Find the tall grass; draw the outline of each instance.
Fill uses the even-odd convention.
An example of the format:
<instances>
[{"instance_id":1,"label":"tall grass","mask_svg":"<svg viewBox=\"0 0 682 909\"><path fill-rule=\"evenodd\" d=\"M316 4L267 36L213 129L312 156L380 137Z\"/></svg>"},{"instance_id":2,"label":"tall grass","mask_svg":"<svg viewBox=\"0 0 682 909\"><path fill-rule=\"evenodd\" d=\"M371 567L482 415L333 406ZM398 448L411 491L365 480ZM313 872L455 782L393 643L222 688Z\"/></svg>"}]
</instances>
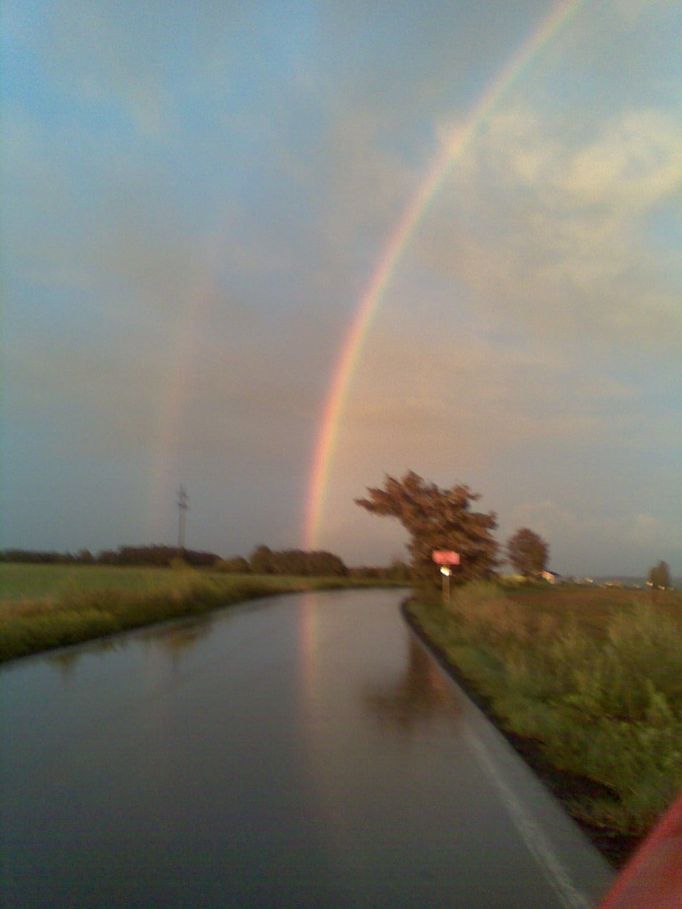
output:
<instances>
[{"instance_id":1,"label":"tall grass","mask_svg":"<svg viewBox=\"0 0 682 909\"><path fill-rule=\"evenodd\" d=\"M52 597L0 603L0 662L43 650L75 643L164 620L201 613L217 608L259 597L292 591L357 586L380 586L373 582L362 583L346 578L295 578L245 575L239 576L211 575L190 571L175 573L172 586L165 581L158 589L127 590L123 589L80 589L74 584Z\"/></svg>"},{"instance_id":2,"label":"tall grass","mask_svg":"<svg viewBox=\"0 0 682 909\"><path fill-rule=\"evenodd\" d=\"M175 585L178 573L164 567L109 566L103 565L0 563L0 602L56 596L70 591L123 589L133 591L154 591L164 587L169 588Z\"/></svg>"},{"instance_id":3,"label":"tall grass","mask_svg":"<svg viewBox=\"0 0 682 909\"><path fill-rule=\"evenodd\" d=\"M457 592L449 609L435 603L413 604L413 615L432 639L489 700L493 711L511 731L540 742L548 759L558 768L595 780L611 795L584 797L570 805L574 814L587 822L625 834L642 835L682 787L682 625L668 603L639 597L606 615L602 627L596 632L589 616L582 622L576 609L554 611L510 596L495 584L472 584Z\"/></svg>"}]
</instances>

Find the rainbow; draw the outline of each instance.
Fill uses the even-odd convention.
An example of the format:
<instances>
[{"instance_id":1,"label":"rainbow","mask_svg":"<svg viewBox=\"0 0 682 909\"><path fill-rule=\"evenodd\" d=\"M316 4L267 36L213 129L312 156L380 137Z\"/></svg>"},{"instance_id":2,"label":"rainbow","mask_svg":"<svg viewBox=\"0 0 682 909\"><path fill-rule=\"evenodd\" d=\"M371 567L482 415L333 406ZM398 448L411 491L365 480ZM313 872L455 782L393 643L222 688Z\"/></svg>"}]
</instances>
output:
<instances>
[{"instance_id":1,"label":"rainbow","mask_svg":"<svg viewBox=\"0 0 682 909\"><path fill-rule=\"evenodd\" d=\"M466 148L478 129L504 94L543 47L558 34L587 0L559 0L539 25L496 76L470 111L465 120L454 129L428 170L421 184L405 208L395 228L386 242L378 264L363 292L353 315L350 327L343 340L324 402L319 430L315 442L307 494L302 543L307 550L316 548L330 469L337 442L340 422L351 381L372 321L405 249L449 170Z\"/></svg>"}]
</instances>

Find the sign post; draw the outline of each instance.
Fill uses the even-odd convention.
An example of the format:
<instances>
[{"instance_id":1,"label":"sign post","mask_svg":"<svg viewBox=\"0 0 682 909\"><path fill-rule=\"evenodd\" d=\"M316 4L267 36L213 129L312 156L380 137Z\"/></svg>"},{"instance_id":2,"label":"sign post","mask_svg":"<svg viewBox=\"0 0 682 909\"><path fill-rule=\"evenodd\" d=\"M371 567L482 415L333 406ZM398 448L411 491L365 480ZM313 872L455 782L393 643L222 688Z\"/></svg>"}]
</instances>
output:
<instances>
[{"instance_id":1,"label":"sign post","mask_svg":"<svg viewBox=\"0 0 682 909\"><path fill-rule=\"evenodd\" d=\"M441 566L440 570L442 577L442 586L443 602L448 605L450 601L450 581L451 571L449 567Z\"/></svg>"},{"instance_id":2,"label":"sign post","mask_svg":"<svg viewBox=\"0 0 682 909\"><path fill-rule=\"evenodd\" d=\"M451 566L460 565L460 555L454 551L446 550L434 550L432 553L432 558L435 563L440 566L440 572L442 576L442 584L443 602L447 605L450 601L450 577L452 573Z\"/></svg>"}]
</instances>

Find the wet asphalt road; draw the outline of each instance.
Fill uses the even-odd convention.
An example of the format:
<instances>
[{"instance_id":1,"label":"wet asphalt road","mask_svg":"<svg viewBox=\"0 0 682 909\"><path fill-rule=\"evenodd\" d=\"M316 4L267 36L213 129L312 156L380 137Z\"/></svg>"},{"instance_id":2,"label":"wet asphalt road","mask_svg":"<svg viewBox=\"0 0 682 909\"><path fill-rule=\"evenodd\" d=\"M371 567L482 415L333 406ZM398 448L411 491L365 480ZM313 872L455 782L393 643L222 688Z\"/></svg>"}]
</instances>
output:
<instances>
[{"instance_id":1,"label":"wet asphalt road","mask_svg":"<svg viewBox=\"0 0 682 909\"><path fill-rule=\"evenodd\" d=\"M194 620L170 624L10 664L0 671L1 771L0 845L3 907L107 907L213 907L317 909L450 907L460 909L587 909L613 877L602 859L502 739L417 642L399 614L401 592L373 590L302 594L255 602Z\"/></svg>"}]
</instances>

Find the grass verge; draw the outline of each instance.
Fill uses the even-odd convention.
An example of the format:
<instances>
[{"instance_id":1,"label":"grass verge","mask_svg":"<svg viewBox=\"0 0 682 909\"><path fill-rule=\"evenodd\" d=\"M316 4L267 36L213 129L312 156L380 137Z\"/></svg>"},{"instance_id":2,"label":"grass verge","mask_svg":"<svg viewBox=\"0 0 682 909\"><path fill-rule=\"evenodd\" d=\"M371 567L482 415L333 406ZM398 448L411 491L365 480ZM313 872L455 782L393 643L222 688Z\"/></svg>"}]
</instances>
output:
<instances>
[{"instance_id":1,"label":"grass verge","mask_svg":"<svg viewBox=\"0 0 682 909\"><path fill-rule=\"evenodd\" d=\"M602 597L600 614L585 608L580 589L529 595L510 594L495 584L476 584L459 589L447 609L439 602L411 602L408 615L454 670L527 760L538 771L613 864L619 865L682 788L682 626L679 593L653 600L646 594L623 601L623 592L613 593L611 605Z\"/></svg>"},{"instance_id":2,"label":"grass verge","mask_svg":"<svg viewBox=\"0 0 682 909\"><path fill-rule=\"evenodd\" d=\"M172 583L166 578L158 589L133 590L121 588L90 590L71 587L55 596L28 600L0 602L0 662L46 650L76 643L165 620L203 613L216 608L278 593L365 586L387 586L386 582L358 581L346 578L297 578L243 575L239 576L209 575L191 571L174 573Z\"/></svg>"}]
</instances>

